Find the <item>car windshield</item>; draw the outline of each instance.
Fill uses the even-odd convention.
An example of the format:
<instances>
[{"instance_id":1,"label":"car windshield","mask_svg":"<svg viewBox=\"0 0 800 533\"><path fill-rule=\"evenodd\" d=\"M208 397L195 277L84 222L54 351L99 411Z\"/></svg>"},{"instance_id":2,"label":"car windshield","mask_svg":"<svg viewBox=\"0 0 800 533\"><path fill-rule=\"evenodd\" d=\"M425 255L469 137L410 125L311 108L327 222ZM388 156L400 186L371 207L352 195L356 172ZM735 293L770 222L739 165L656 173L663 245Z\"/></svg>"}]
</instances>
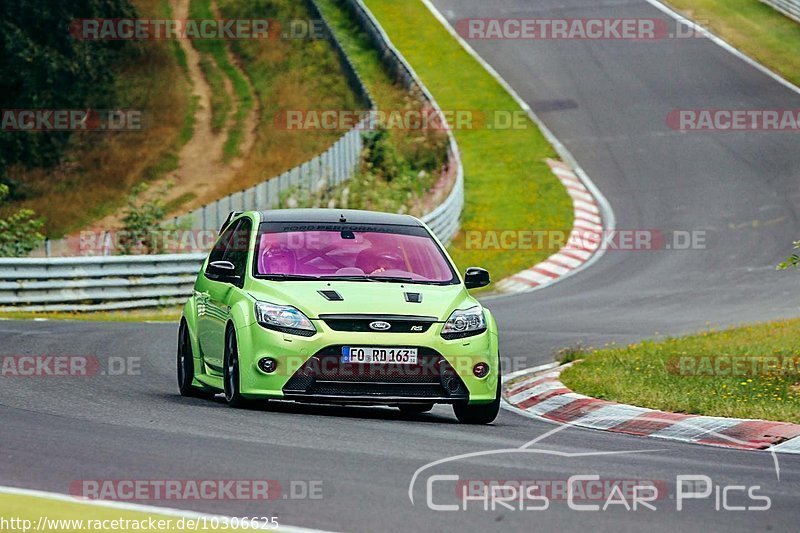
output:
<instances>
[{"instance_id":1,"label":"car windshield","mask_svg":"<svg viewBox=\"0 0 800 533\"><path fill-rule=\"evenodd\" d=\"M347 225L321 227L317 225L302 226L264 223L261 227L256 250L256 275L264 278L293 280L318 279L369 280L374 281L446 284L458 282L454 272L438 245L423 227L377 226L362 227Z\"/></svg>"}]
</instances>

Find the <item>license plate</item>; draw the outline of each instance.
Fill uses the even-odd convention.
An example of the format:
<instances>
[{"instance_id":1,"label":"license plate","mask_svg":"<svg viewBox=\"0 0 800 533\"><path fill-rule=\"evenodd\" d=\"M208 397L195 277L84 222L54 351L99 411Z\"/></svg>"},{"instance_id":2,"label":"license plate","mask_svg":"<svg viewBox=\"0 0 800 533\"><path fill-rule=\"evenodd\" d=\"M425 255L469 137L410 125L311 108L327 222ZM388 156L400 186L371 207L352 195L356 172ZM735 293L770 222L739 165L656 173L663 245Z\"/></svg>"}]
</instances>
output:
<instances>
[{"instance_id":1,"label":"license plate","mask_svg":"<svg viewBox=\"0 0 800 533\"><path fill-rule=\"evenodd\" d=\"M341 363L371 364L404 364L413 365L417 364L418 349L414 348L389 348L367 347L343 347Z\"/></svg>"}]
</instances>

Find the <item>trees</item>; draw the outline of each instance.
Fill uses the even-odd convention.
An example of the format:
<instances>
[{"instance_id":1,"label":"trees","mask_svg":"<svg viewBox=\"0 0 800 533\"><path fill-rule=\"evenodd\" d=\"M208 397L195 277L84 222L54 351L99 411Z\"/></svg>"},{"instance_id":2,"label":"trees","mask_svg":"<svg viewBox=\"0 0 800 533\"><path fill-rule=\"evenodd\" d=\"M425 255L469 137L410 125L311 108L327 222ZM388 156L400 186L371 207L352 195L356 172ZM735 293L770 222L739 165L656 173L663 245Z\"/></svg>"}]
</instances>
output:
<instances>
[{"instance_id":1,"label":"trees","mask_svg":"<svg viewBox=\"0 0 800 533\"><path fill-rule=\"evenodd\" d=\"M136 48L126 41L105 41L83 40L70 34L70 25L76 20L83 18L136 18L136 12L128 0L71 0L67 2L45 2L30 0L0 1L0 99L3 103L3 109L78 109L115 107L113 84L113 66L126 55L122 52L136 53ZM4 176L6 167L19 164L29 167L54 165L58 161L71 135L67 131L35 132L0 131L0 177Z\"/></svg>"},{"instance_id":2,"label":"trees","mask_svg":"<svg viewBox=\"0 0 800 533\"><path fill-rule=\"evenodd\" d=\"M5 219L0 219L0 257L19 257L26 256L44 240L44 236L40 232L44 224L43 219L37 218L32 210L23 209ZM0 204L10 195L8 185L0 184Z\"/></svg>"}]
</instances>

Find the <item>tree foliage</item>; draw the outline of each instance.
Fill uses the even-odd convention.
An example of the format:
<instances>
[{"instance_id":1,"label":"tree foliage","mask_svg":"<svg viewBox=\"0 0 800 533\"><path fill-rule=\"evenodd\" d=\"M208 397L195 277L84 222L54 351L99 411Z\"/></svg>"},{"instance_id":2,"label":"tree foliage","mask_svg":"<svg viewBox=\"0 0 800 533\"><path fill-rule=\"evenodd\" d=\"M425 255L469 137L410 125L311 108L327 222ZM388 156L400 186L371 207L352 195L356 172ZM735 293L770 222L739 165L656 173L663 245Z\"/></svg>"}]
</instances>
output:
<instances>
[{"instance_id":1,"label":"tree foliage","mask_svg":"<svg viewBox=\"0 0 800 533\"><path fill-rule=\"evenodd\" d=\"M37 218L32 210L23 209L4 219L0 219L0 257L19 257L26 256L45 239L41 232L44 222L41 218ZM9 186L0 183L0 204L9 196Z\"/></svg>"},{"instance_id":2,"label":"tree foliage","mask_svg":"<svg viewBox=\"0 0 800 533\"><path fill-rule=\"evenodd\" d=\"M113 75L115 63L123 59L125 50L136 50L128 42L83 40L77 38L70 33L70 24L77 19L92 18L131 18L137 15L129 0L81 0L59 1L35 0L11 0L0 2L0 99L3 109L56 109L113 108ZM4 177L6 168L16 163L32 166L44 166L56 163L69 139L69 132L26 132L4 131L0 130L0 178Z\"/></svg>"}]
</instances>

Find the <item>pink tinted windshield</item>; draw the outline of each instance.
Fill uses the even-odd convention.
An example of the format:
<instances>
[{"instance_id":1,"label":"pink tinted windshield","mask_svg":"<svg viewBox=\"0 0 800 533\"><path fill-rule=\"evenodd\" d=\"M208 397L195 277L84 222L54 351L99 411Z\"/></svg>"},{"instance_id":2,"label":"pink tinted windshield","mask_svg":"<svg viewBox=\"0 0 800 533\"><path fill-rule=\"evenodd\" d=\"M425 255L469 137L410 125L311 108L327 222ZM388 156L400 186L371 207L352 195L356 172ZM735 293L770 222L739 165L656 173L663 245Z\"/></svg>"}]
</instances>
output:
<instances>
[{"instance_id":1,"label":"pink tinted windshield","mask_svg":"<svg viewBox=\"0 0 800 533\"><path fill-rule=\"evenodd\" d=\"M259 238L257 268L259 275L295 275L328 278L370 276L393 279L409 279L420 282L450 282L454 280L454 273L435 241L428 236L378 232L322 231L310 230L304 231L273 233L262 233Z\"/></svg>"}]
</instances>

